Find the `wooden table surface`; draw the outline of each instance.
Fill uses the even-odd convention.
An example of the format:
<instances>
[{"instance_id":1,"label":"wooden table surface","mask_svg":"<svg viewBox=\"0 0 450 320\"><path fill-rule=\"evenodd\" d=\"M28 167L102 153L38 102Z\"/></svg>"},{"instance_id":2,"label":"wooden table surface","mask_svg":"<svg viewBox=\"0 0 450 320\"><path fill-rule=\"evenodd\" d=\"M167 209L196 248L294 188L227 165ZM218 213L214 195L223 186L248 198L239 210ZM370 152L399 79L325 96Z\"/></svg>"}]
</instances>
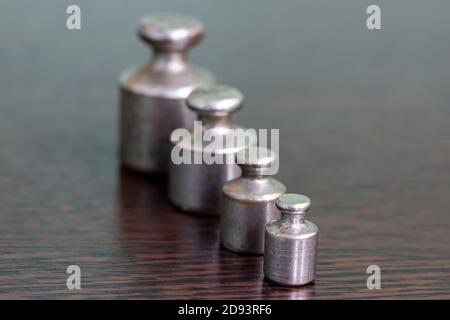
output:
<instances>
[{"instance_id":1,"label":"wooden table surface","mask_svg":"<svg viewBox=\"0 0 450 320\"><path fill-rule=\"evenodd\" d=\"M201 218L177 212L166 200L166 179L146 177L120 170L117 157L117 76L128 65L145 60L147 52L132 33L142 12L177 11L180 1L164 6L163 2L111 4L107 13L101 5L81 1L84 23L81 31L65 30L65 4L6 1L0 13L0 299L105 299L109 298L184 299L295 299L450 298L450 101L449 26L444 17L448 4L436 2L433 12L426 10L418 24L406 26L391 16L402 17L401 4L386 6L384 29L377 34L365 29L365 5L334 11L308 0L302 8L292 2L280 8L277 23L268 28L263 17L274 5L261 1L260 15L243 6L234 11L233 6L219 3L204 8L199 0L180 11L196 15L206 23L209 32L205 43L193 52L191 59L214 70L221 82L237 86L246 94L247 104L235 121L248 127L280 129L280 178L290 191L309 195L314 203L308 217L321 228L316 283L300 288L282 288L266 282L262 274L262 258L233 254L219 247L218 219ZM66 267L78 264L82 274L82 290L66 289ZM366 285L368 265L379 265L382 277L381 290L369 290ZM232 28L223 13L234 13L240 32ZM325 29L314 17L320 16L330 23ZM256 20L252 25L246 20L247 14Z\"/></svg>"}]
</instances>

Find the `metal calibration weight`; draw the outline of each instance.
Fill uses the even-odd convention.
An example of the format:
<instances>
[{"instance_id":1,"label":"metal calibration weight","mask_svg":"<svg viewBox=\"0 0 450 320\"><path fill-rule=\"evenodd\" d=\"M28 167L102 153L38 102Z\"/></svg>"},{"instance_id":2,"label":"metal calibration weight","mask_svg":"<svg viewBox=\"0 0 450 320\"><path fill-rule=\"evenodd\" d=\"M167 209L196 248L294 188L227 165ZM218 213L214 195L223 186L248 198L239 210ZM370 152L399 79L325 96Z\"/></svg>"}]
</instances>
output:
<instances>
[{"instance_id":1,"label":"metal calibration weight","mask_svg":"<svg viewBox=\"0 0 450 320\"><path fill-rule=\"evenodd\" d=\"M264 252L264 236L266 224L280 217L280 213L275 204L275 200L281 195L286 192L286 187L279 181L269 176L276 173L275 166L277 159L277 155L271 150L260 147L252 147L240 151L237 155L237 162L242 170L242 176L236 179L226 182L223 188L223 207L221 219L221 242L224 247L231 251L241 253L262 255Z\"/></svg>"},{"instance_id":2,"label":"metal calibration weight","mask_svg":"<svg viewBox=\"0 0 450 320\"><path fill-rule=\"evenodd\" d=\"M142 21L138 30L139 37L146 43L152 46L154 51L153 59L150 64L135 68L131 68L123 73L119 80L121 91L121 143L120 150L122 164L129 168L148 173L163 173L167 171L169 160L170 148L169 135L176 128L190 128L195 118L195 114L185 106L184 101L191 92L199 86L215 83L214 77L208 71L190 64L187 60L186 51L202 40L204 33L203 24L192 17L177 15L146 16Z\"/></svg>"},{"instance_id":3,"label":"metal calibration weight","mask_svg":"<svg viewBox=\"0 0 450 320\"><path fill-rule=\"evenodd\" d=\"M306 211L308 211L311 205L310 199L304 195L296 194L283 194L276 201L276 205L281 212L281 216L279 220L267 224L265 235L264 266L264 273L265 277L274 282L283 285L291 286L302 285L312 282L315 278L316 262L316 256L318 237L318 229L316 225L311 222L304 219Z\"/></svg>"},{"instance_id":4,"label":"metal calibration weight","mask_svg":"<svg viewBox=\"0 0 450 320\"><path fill-rule=\"evenodd\" d=\"M223 184L227 181L240 176L240 170L235 161L236 153L250 146L255 145L257 140L255 132L247 132L244 128L234 125L230 121L231 114L242 108L244 97L240 91L232 87L221 85L213 85L196 89L191 93L186 101L187 106L197 114L199 121L195 123L201 126L200 131L195 125L189 132L189 137L181 139L172 135L171 139L173 147L169 170L169 188L168 194L170 202L181 210L188 212L207 215L220 215L220 210ZM178 162L173 160L173 155L181 154L184 161ZM224 144L228 141L232 141L232 145ZM217 143L211 147L211 140Z\"/></svg>"}]
</instances>

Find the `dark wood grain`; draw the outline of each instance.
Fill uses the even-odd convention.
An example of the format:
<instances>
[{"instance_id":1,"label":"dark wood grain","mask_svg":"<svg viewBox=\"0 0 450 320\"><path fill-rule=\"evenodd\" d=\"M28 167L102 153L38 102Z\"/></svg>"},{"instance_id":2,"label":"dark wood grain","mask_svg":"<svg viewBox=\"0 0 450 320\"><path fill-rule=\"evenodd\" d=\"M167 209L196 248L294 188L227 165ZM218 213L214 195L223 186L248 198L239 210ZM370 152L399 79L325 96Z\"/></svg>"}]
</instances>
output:
<instances>
[{"instance_id":1,"label":"dark wood grain","mask_svg":"<svg viewBox=\"0 0 450 320\"><path fill-rule=\"evenodd\" d=\"M291 192L305 193L314 202L308 218L320 227L317 279L314 284L299 288L278 287L264 280L262 273L262 258L233 254L219 247L218 219L198 217L177 212L166 200L166 179L141 176L119 168L117 157L117 91L115 81L121 69L138 57L139 45L131 30L145 6L137 1L121 19L99 14L97 20L88 20L85 30L75 34L59 27L64 20L33 14L12 3L0 13L4 22L10 16L28 22L18 26L14 34L1 27L0 147L0 298L5 299L193 299L379 299L450 299L450 95L448 89L448 46L405 39L393 53L390 41L397 38L387 31L378 38L389 68L373 56L363 30L354 33L360 43L353 62L342 60L337 52L314 54L316 40L305 30L304 38L279 56L262 53L260 57L248 47L232 54L215 43L213 37L226 36L237 45L247 39L262 40L263 29L248 29L243 12L240 22L245 33L237 35L215 11L193 11L210 26L209 41L194 57L196 61L208 63L224 82L238 86L247 96L247 105L235 121L250 127L280 128L280 178ZM79 265L82 272L82 290L66 289L66 267L73 264ZM382 269L382 290L368 290L366 268L374 263ZM373 78L359 74L360 56L372 62ZM256 69L246 69L240 64L232 70L222 64L243 59ZM304 62L292 63L293 48L305 49ZM83 2L87 19L104 10ZM295 10L295 15L318 14L317 7ZM64 12L64 8L46 4L49 12ZM280 19L290 31L294 19ZM437 21L434 30L449 30ZM341 35L345 44L350 46L349 36ZM280 46L280 37L273 35L274 41ZM267 60L280 65L267 67ZM334 78L334 72L342 72L342 77ZM323 74L322 64L331 69ZM168 7L173 11L181 2Z\"/></svg>"}]
</instances>

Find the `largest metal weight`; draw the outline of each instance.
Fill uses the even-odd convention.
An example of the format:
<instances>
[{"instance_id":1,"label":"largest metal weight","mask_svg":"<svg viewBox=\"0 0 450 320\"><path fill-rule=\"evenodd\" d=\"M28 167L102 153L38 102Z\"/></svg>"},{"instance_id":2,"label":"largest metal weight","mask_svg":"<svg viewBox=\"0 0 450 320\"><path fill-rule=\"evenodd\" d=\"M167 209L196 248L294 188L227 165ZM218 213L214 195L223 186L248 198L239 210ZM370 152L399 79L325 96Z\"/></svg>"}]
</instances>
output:
<instances>
[{"instance_id":1,"label":"largest metal weight","mask_svg":"<svg viewBox=\"0 0 450 320\"><path fill-rule=\"evenodd\" d=\"M191 92L199 86L215 83L214 77L208 71L190 64L187 60L186 54L187 50L202 40L204 33L203 25L197 20L191 17L176 15L148 16L143 19L138 30L139 37L146 43L152 46L154 53L152 61L144 66L131 68L123 73L120 79L121 101L121 120L120 155L123 166L147 173L165 173L168 167L170 151L170 144L169 137L172 131L177 128L191 128L196 115L184 105L184 101Z\"/></svg>"}]
</instances>

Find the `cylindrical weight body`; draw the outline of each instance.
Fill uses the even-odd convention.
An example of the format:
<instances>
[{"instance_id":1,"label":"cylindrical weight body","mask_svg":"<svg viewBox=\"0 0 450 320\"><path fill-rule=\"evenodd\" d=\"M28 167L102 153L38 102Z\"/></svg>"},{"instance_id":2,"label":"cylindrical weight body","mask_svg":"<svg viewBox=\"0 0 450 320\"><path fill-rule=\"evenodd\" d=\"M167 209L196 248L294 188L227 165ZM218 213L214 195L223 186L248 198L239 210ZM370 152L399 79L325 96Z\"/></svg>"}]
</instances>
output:
<instances>
[{"instance_id":1,"label":"cylindrical weight body","mask_svg":"<svg viewBox=\"0 0 450 320\"><path fill-rule=\"evenodd\" d=\"M223 202L223 214L221 218L221 242L224 247L231 251L240 253L262 255L264 252L264 233L266 224L274 220L279 218L280 214L273 201L256 203L246 202L239 202L224 195Z\"/></svg>"},{"instance_id":2,"label":"cylindrical weight body","mask_svg":"<svg viewBox=\"0 0 450 320\"><path fill-rule=\"evenodd\" d=\"M318 228L311 222L305 220L303 224L297 226L293 226L288 222L282 220L271 222L266 226L265 241L264 264L264 274L270 280L278 284L290 286L303 285L312 282L315 277Z\"/></svg>"},{"instance_id":3,"label":"cylindrical weight body","mask_svg":"<svg viewBox=\"0 0 450 320\"><path fill-rule=\"evenodd\" d=\"M143 172L160 173L166 172L169 161L170 150L171 146L169 140L170 135L173 129L191 127L196 115L186 107L183 99L170 99L146 96L134 93L125 88L121 88L121 155L122 163L126 166Z\"/></svg>"},{"instance_id":4,"label":"cylindrical weight body","mask_svg":"<svg viewBox=\"0 0 450 320\"><path fill-rule=\"evenodd\" d=\"M221 206L222 187L225 182L239 176L241 171L238 165L234 163L212 164L196 164L192 163L188 164L183 163L177 165L170 161L169 180L169 199L175 206L184 211L193 213L209 215L219 215ZM192 153L192 160L196 151L186 151Z\"/></svg>"}]
</instances>

